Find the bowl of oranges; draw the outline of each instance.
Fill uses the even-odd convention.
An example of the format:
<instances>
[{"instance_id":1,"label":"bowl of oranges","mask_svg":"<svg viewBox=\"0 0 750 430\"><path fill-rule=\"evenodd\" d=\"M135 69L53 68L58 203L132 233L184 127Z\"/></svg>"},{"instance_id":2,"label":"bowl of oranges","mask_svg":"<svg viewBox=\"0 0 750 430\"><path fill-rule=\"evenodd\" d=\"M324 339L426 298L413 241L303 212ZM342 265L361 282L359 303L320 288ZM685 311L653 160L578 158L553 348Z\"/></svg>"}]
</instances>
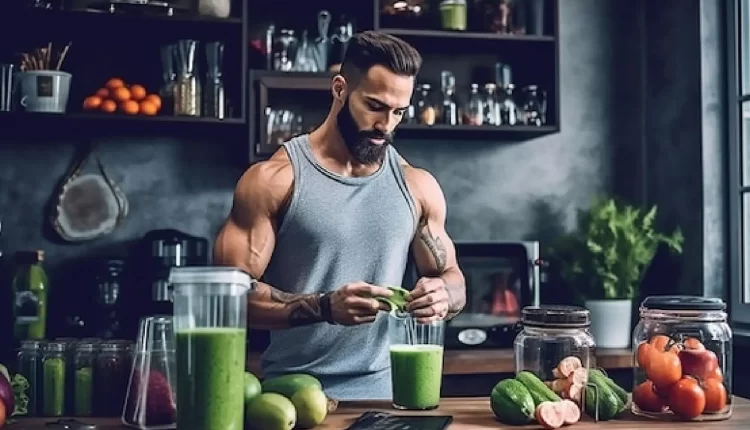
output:
<instances>
[{"instance_id":1,"label":"bowl of oranges","mask_svg":"<svg viewBox=\"0 0 750 430\"><path fill-rule=\"evenodd\" d=\"M99 88L95 93L85 98L83 102L83 110L90 112L100 112L112 114L117 113L131 115L137 115L154 116L158 114L161 109L162 101L158 94L148 93L146 88L140 84L128 84L119 78L110 78L103 87Z\"/></svg>"}]
</instances>

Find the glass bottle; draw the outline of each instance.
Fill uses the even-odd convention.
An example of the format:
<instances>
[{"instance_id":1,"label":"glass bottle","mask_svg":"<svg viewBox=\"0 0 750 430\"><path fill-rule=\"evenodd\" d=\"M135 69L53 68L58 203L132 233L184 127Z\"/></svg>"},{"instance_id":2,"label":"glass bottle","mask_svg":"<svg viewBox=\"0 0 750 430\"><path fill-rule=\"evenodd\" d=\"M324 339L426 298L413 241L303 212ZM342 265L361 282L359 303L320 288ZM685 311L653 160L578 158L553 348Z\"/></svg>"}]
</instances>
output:
<instances>
[{"instance_id":1,"label":"glass bottle","mask_svg":"<svg viewBox=\"0 0 750 430\"><path fill-rule=\"evenodd\" d=\"M471 86L470 96L467 103L463 111L462 123L466 125L480 126L483 124L485 117L484 113L485 109L484 100L479 91L479 85L474 82Z\"/></svg>"},{"instance_id":2,"label":"glass bottle","mask_svg":"<svg viewBox=\"0 0 750 430\"><path fill-rule=\"evenodd\" d=\"M517 110L517 106L514 99L514 84L508 84L503 89L503 91L500 111L501 115L501 125L508 125L512 126L518 124Z\"/></svg>"},{"instance_id":3,"label":"glass bottle","mask_svg":"<svg viewBox=\"0 0 750 430\"><path fill-rule=\"evenodd\" d=\"M99 352L95 361L94 377L95 413L99 416L109 417L120 416L123 408L132 361L127 344L120 341L104 341L99 346Z\"/></svg>"},{"instance_id":4,"label":"glass bottle","mask_svg":"<svg viewBox=\"0 0 750 430\"><path fill-rule=\"evenodd\" d=\"M487 83L484 87L484 124L491 125L500 125L500 105L497 98L497 86L493 83Z\"/></svg>"},{"instance_id":5,"label":"glass bottle","mask_svg":"<svg viewBox=\"0 0 750 430\"><path fill-rule=\"evenodd\" d=\"M42 363L44 342L36 340L23 340L17 357L18 361L18 372L26 378L29 384L27 395L29 400L27 407L27 416L33 417L41 415L41 407L43 399L42 382L43 378L42 371Z\"/></svg>"},{"instance_id":6,"label":"glass bottle","mask_svg":"<svg viewBox=\"0 0 750 430\"><path fill-rule=\"evenodd\" d=\"M421 84L419 87L419 92L414 104L418 123L425 125L434 125L437 118L437 109L433 100L431 90L431 84Z\"/></svg>"},{"instance_id":7,"label":"glass bottle","mask_svg":"<svg viewBox=\"0 0 750 430\"><path fill-rule=\"evenodd\" d=\"M58 417L65 414L66 372L66 343L54 341L48 343L45 349L43 360L43 408L44 416L51 417Z\"/></svg>"},{"instance_id":8,"label":"glass bottle","mask_svg":"<svg viewBox=\"0 0 750 430\"><path fill-rule=\"evenodd\" d=\"M15 274L13 281L14 307L14 335L17 342L24 340L44 340L46 332L47 300L48 279L42 264L44 257L44 251L39 250L35 251L21 251L16 254L16 261L19 266Z\"/></svg>"},{"instance_id":9,"label":"glass bottle","mask_svg":"<svg viewBox=\"0 0 750 430\"><path fill-rule=\"evenodd\" d=\"M530 85L522 88L523 100L522 108L520 109L523 114L523 124L531 126L542 126L545 122L543 111L542 103L537 85Z\"/></svg>"},{"instance_id":10,"label":"glass bottle","mask_svg":"<svg viewBox=\"0 0 750 430\"><path fill-rule=\"evenodd\" d=\"M460 125L458 106L455 93L455 76L450 72L444 70L441 74L441 84L443 99L441 109L441 123L448 125Z\"/></svg>"},{"instance_id":11,"label":"glass bottle","mask_svg":"<svg viewBox=\"0 0 750 430\"><path fill-rule=\"evenodd\" d=\"M80 417L93 416L93 382L96 345L91 342L85 342L81 341L76 346L73 364L74 366L74 378L73 382L74 388L74 415Z\"/></svg>"}]
</instances>

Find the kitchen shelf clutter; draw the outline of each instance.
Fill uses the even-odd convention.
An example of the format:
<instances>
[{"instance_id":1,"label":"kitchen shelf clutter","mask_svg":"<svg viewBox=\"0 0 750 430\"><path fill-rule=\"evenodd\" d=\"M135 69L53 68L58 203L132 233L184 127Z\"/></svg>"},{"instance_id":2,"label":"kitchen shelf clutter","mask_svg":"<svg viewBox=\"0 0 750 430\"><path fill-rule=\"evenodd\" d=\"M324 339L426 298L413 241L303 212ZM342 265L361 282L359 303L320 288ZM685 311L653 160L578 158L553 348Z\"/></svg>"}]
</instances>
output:
<instances>
[{"instance_id":1,"label":"kitchen shelf clutter","mask_svg":"<svg viewBox=\"0 0 750 430\"><path fill-rule=\"evenodd\" d=\"M287 0L207 0L158 2L123 0L19 0L0 4L0 78L16 74L15 98L0 97L0 112L10 103L13 112L0 114L1 125L22 121L33 131L52 124L81 133L148 132L179 133L190 130L221 130L249 143L252 162L277 150L279 141L312 128L328 108L331 78L335 75L350 37L357 31L377 29L403 38L418 47L425 60L415 88L412 108L397 131L399 138L506 142L527 140L559 131L559 71L558 0L372 0L354 5L346 0L312 0L304 3ZM210 4L228 5L230 9L206 13L201 7ZM19 34L11 29L22 25L35 30ZM59 69L58 61L65 46L69 49ZM22 63L16 53L27 52L27 57Z\"/></svg>"}]
</instances>

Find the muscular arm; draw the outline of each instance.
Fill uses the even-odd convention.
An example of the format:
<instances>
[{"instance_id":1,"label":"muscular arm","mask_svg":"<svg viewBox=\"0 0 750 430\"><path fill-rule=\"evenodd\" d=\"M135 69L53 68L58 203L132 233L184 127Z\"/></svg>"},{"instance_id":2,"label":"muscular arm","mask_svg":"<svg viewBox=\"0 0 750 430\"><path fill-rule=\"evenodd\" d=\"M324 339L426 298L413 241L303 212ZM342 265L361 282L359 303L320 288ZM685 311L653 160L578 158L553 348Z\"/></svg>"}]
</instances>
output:
<instances>
[{"instance_id":1,"label":"muscular arm","mask_svg":"<svg viewBox=\"0 0 750 430\"><path fill-rule=\"evenodd\" d=\"M288 200L293 184L293 176L288 160L276 154L268 161L253 165L238 182L234 195L232 211L217 236L214 248L214 264L233 266L245 270L255 279L260 279L266 270L275 246L278 214ZM256 290L248 295L248 324L249 328L268 329L281 329L311 324L324 321L321 310L319 294L293 294L285 292L265 283L258 282Z\"/></svg>"},{"instance_id":2,"label":"muscular arm","mask_svg":"<svg viewBox=\"0 0 750 430\"><path fill-rule=\"evenodd\" d=\"M466 293L464 276L457 263L455 247L445 228L447 212L445 198L441 189L434 177L424 170L408 167L411 188L421 208L420 218L415 237L412 244L412 251L417 268L421 276L441 278L445 284L450 301L448 318L452 318L462 310L466 302Z\"/></svg>"}]
</instances>

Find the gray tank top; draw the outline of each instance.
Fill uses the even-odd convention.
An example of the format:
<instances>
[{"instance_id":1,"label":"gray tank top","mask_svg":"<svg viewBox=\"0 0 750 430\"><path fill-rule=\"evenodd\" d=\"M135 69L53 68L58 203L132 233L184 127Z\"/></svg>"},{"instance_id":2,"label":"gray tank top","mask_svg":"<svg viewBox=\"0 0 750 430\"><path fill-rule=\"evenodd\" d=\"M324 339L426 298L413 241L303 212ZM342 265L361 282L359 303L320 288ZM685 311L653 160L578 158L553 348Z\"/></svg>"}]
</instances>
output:
<instances>
[{"instance_id":1,"label":"gray tank top","mask_svg":"<svg viewBox=\"0 0 750 430\"><path fill-rule=\"evenodd\" d=\"M311 293L332 291L350 282L363 281L378 285L401 285L406 269L411 242L416 228L416 213L413 200L407 188L396 150L390 146L382 166L374 173L365 177L343 177L328 170L317 162L308 143L306 134L283 144L293 165L294 181L292 198L277 233L276 246L263 280L278 289L292 293ZM270 331L270 343L261 360L264 375L271 377L294 372L308 373L320 379L328 397L344 400L391 398L388 327L388 314L381 312L374 323L355 326L341 326L322 323L289 329Z\"/></svg>"}]
</instances>

